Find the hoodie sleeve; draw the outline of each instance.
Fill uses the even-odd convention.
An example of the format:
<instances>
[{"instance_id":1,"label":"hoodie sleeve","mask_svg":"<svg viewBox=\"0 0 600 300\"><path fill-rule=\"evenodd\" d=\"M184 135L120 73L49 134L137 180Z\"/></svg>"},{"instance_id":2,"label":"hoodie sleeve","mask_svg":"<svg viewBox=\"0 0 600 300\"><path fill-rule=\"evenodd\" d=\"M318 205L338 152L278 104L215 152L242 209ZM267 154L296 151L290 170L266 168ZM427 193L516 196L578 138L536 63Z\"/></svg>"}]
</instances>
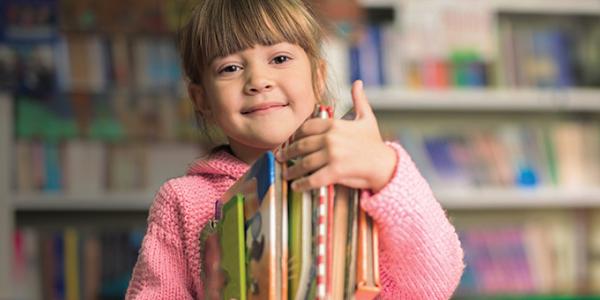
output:
<instances>
[{"instance_id":1,"label":"hoodie sleeve","mask_svg":"<svg viewBox=\"0 0 600 300\"><path fill-rule=\"evenodd\" d=\"M463 269L463 253L455 230L447 218L441 206L436 200L428 184L418 171L408 153L397 143L387 143L395 149L398 157L395 173L389 183L375 195L363 192L361 207L377 222L379 229L379 261L382 290L380 295L382 299L449 299L458 285Z\"/></svg>"},{"instance_id":2,"label":"hoodie sleeve","mask_svg":"<svg viewBox=\"0 0 600 300\"><path fill-rule=\"evenodd\" d=\"M188 269L185 262L186 260L183 249L183 242L181 238L179 224L179 214L177 206L176 195L168 182L159 191L149 213L148 222L148 228L144 238L137 262L134 268L133 275L129 285L125 299L132 300L193 299L190 292L192 284L189 279Z\"/></svg>"}]
</instances>

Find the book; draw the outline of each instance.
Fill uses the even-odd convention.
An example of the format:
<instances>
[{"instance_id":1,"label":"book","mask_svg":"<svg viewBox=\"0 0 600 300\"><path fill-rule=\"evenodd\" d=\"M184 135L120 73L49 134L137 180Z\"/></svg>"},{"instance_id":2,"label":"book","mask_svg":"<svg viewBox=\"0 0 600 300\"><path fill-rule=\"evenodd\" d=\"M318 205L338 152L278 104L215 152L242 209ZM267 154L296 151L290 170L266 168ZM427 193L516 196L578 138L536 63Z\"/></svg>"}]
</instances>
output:
<instances>
[{"instance_id":1,"label":"book","mask_svg":"<svg viewBox=\"0 0 600 300\"><path fill-rule=\"evenodd\" d=\"M375 223L368 217L364 211L360 210L358 214L358 239L357 260L356 283L356 288L355 299L361 300L375 299L379 293L381 287L380 283L378 259L378 231Z\"/></svg>"},{"instance_id":2,"label":"book","mask_svg":"<svg viewBox=\"0 0 600 300\"><path fill-rule=\"evenodd\" d=\"M219 236L221 249L228 249L228 251L223 251L222 260L222 267L227 284L223 291L223 299L238 299L242 300L246 299L246 273L244 233L244 198L240 193L223 205L221 225L219 228Z\"/></svg>"},{"instance_id":3,"label":"book","mask_svg":"<svg viewBox=\"0 0 600 300\"><path fill-rule=\"evenodd\" d=\"M282 221L286 220L283 208L284 190L281 178L281 166L275 163L273 152L267 152L257 160L246 174L223 195L221 202L225 208L231 199L237 202L243 199L244 235L244 251L246 274L245 287L247 299L283 299L285 285L282 281L287 281L287 273L283 272L283 264L287 264L282 243ZM219 248L219 233L222 215L217 204L215 220L203 229L201 235L201 256L205 265L202 275L207 287L217 287L223 284L219 278L223 276L222 266L224 257L233 257L229 254L230 248ZM239 234L228 230L220 232L220 236ZM211 298L217 292L213 289L207 289L207 297ZM235 248L238 253L243 250Z\"/></svg>"}]
</instances>

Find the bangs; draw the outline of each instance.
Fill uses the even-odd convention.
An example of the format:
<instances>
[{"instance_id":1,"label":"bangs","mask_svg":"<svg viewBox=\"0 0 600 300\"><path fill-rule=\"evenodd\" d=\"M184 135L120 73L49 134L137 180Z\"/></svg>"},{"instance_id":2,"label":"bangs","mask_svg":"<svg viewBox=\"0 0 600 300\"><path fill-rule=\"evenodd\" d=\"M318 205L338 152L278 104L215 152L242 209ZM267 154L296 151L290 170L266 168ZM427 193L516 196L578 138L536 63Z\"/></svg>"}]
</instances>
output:
<instances>
[{"instance_id":1,"label":"bangs","mask_svg":"<svg viewBox=\"0 0 600 300\"><path fill-rule=\"evenodd\" d=\"M184 51L191 51L188 56L198 72L208 66L213 59L229 55L252 47L257 44L268 46L283 42L288 42L302 47L309 56L317 57L320 46L313 41L321 41L321 34L319 26L304 4L298 6L299 0L278 1L266 0L207 0L198 5L194 13L195 17L183 30L183 35L180 41L186 40L191 44L187 45L179 44ZM193 82L198 80L197 76L187 73ZM199 11L204 13L198 15Z\"/></svg>"}]
</instances>

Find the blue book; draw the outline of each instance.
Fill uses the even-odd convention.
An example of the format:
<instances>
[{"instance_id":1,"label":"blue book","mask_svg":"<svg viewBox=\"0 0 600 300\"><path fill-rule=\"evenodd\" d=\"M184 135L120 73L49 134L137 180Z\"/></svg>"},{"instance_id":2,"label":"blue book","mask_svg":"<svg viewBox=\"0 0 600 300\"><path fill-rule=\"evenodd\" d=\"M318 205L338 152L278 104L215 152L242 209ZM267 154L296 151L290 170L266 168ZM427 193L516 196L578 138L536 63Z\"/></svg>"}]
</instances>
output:
<instances>
[{"instance_id":1,"label":"blue book","mask_svg":"<svg viewBox=\"0 0 600 300\"><path fill-rule=\"evenodd\" d=\"M568 87L574 85L574 79L572 57L572 47L570 39L566 33L559 30L542 30L533 33L533 50L539 65L541 66L538 71L535 80L537 85L541 87Z\"/></svg>"},{"instance_id":2,"label":"blue book","mask_svg":"<svg viewBox=\"0 0 600 300\"><path fill-rule=\"evenodd\" d=\"M350 58L349 64L350 77L349 79L351 84L353 81L358 80L362 79L361 72L361 67L359 62L360 60L359 48L355 45L354 45L349 48L349 60Z\"/></svg>"},{"instance_id":3,"label":"blue book","mask_svg":"<svg viewBox=\"0 0 600 300\"><path fill-rule=\"evenodd\" d=\"M62 190L62 173L60 165L60 157L59 148L58 144L54 143L46 143L44 146L45 155L46 173L45 191L53 192Z\"/></svg>"},{"instance_id":4,"label":"blue book","mask_svg":"<svg viewBox=\"0 0 600 300\"><path fill-rule=\"evenodd\" d=\"M380 86L384 84L384 80L383 59L381 29L379 26L368 26L363 37L358 44L357 49L357 58L355 61L351 54L352 64L359 64L359 76L363 81L366 86Z\"/></svg>"},{"instance_id":5,"label":"blue book","mask_svg":"<svg viewBox=\"0 0 600 300\"><path fill-rule=\"evenodd\" d=\"M53 287L54 299L65 299L65 275L64 238L62 233L58 232L53 234L53 238L54 242L53 243L54 248L53 250L54 258L53 283Z\"/></svg>"}]
</instances>

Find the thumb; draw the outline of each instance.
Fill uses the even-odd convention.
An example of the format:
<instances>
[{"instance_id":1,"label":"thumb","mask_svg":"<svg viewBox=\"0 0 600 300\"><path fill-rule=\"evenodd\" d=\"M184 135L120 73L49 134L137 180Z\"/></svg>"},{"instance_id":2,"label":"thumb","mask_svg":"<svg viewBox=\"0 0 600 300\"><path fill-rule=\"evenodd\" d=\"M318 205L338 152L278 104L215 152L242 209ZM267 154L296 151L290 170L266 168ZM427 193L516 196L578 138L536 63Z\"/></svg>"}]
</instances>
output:
<instances>
[{"instance_id":1,"label":"thumb","mask_svg":"<svg viewBox=\"0 0 600 300\"><path fill-rule=\"evenodd\" d=\"M364 89L364 85L362 80L357 80L353 82L351 94L352 94L352 99L356 115L356 119L361 119L372 116L373 112L371 107L366 96Z\"/></svg>"}]
</instances>

